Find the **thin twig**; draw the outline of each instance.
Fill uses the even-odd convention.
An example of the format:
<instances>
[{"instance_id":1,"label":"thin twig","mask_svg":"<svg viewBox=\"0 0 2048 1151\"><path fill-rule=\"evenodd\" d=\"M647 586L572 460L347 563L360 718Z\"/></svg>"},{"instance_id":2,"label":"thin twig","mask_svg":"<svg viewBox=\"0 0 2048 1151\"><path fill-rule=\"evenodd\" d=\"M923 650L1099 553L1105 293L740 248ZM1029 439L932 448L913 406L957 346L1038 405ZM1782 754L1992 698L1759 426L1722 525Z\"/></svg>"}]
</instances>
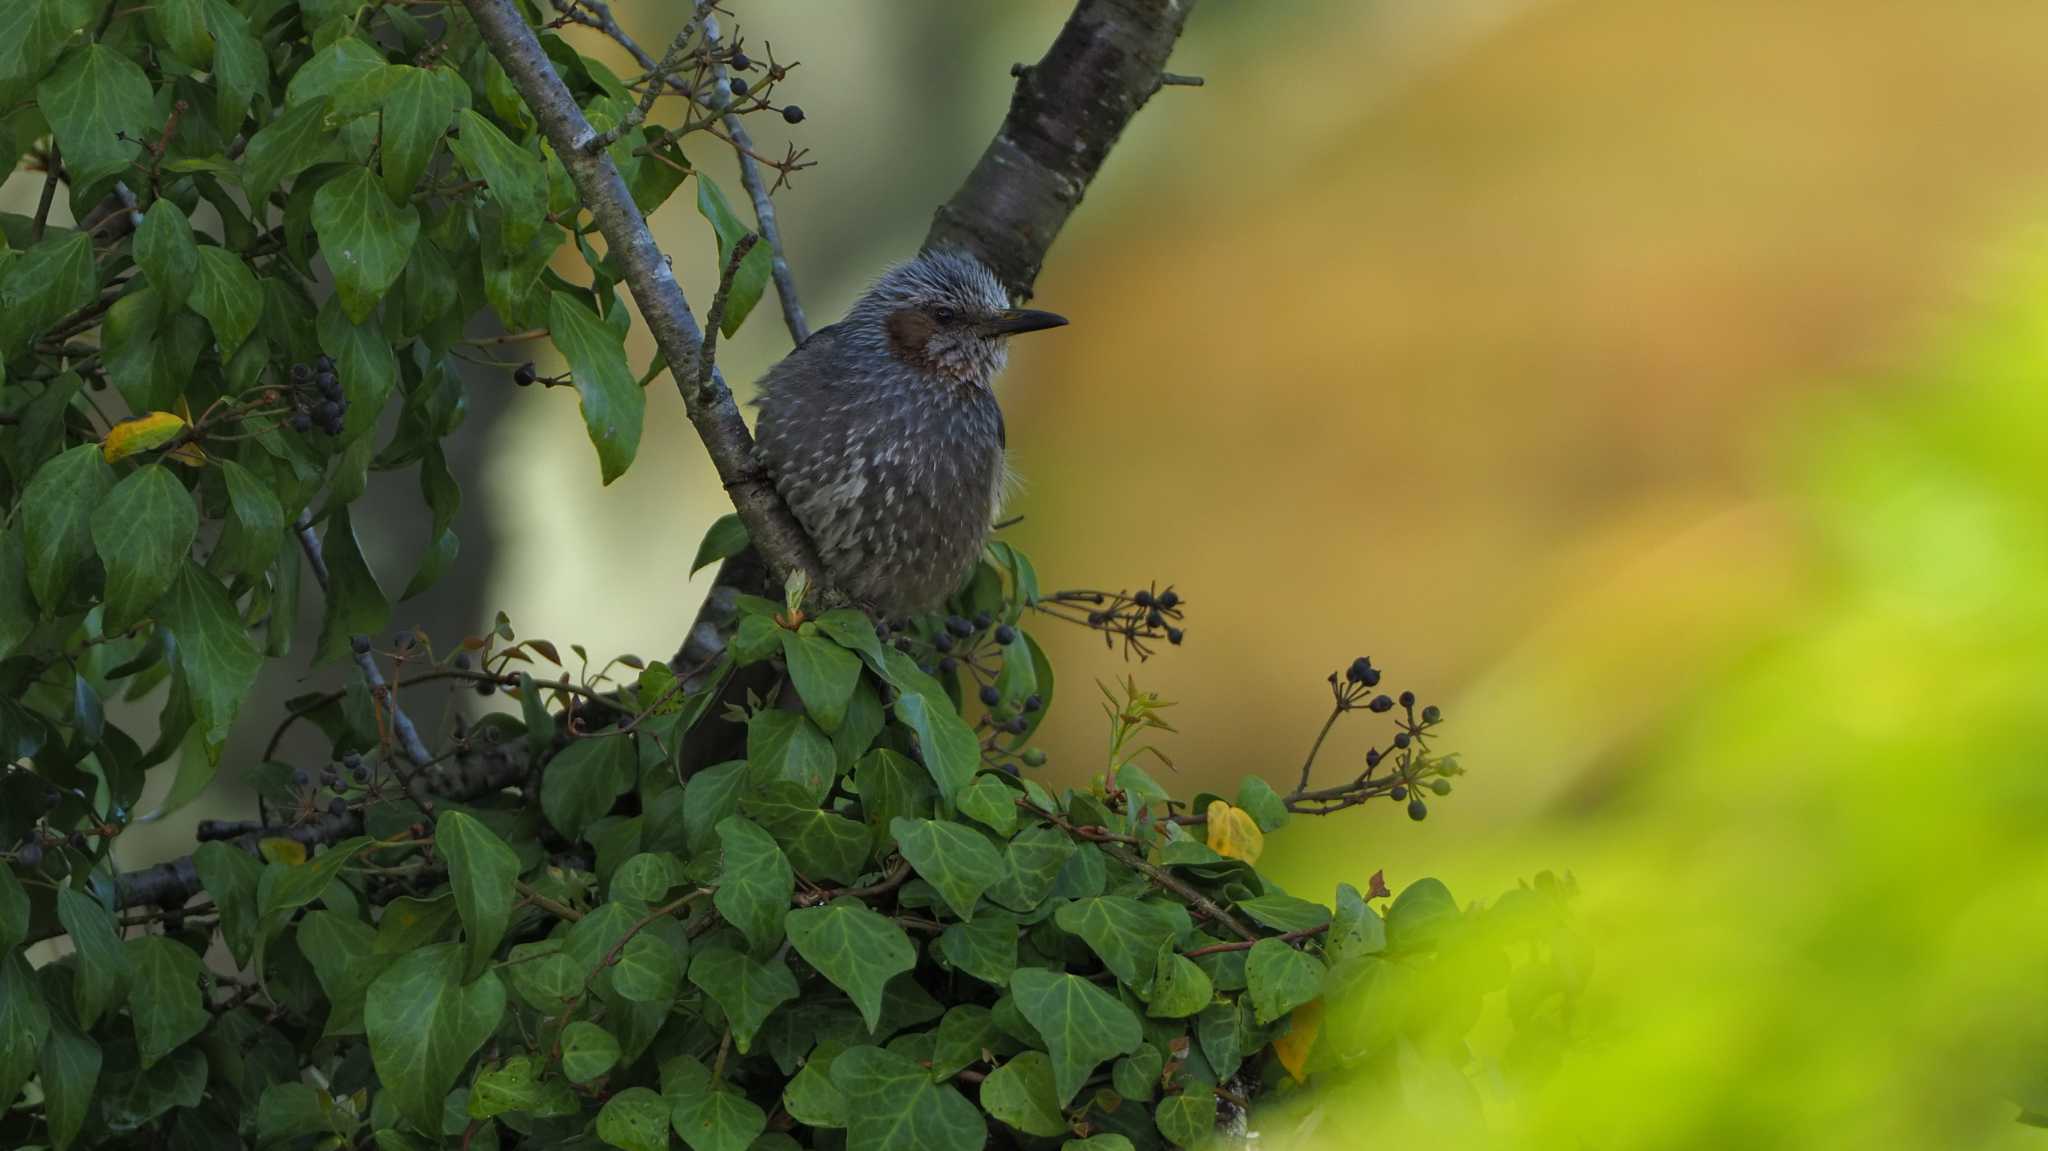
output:
<instances>
[{"instance_id":1,"label":"thin twig","mask_svg":"<svg viewBox=\"0 0 2048 1151\"><path fill-rule=\"evenodd\" d=\"M30 244L39 243L43 238L48 218L53 205L55 189L60 179L61 169L61 159L57 143L53 138L45 158L46 174L30 233Z\"/></svg>"},{"instance_id":2,"label":"thin twig","mask_svg":"<svg viewBox=\"0 0 2048 1151\"><path fill-rule=\"evenodd\" d=\"M715 369L716 342L721 329L730 292L742 263L760 240L759 234L749 232L736 241L724 268L707 316L699 360L699 376L696 384L701 399L705 397L705 392L713 386L712 373Z\"/></svg>"},{"instance_id":3,"label":"thin twig","mask_svg":"<svg viewBox=\"0 0 2048 1151\"><path fill-rule=\"evenodd\" d=\"M753 204L759 233L768 245L772 258L771 273L787 329L794 345L802 345L810 336L810 327L799 301L792 272L786 258L770 192L763 179L752 141L739 115L728 110L721 122L737 157L743 186ZM719 44L719 28L715 16L705 20L705 39L715 55ZM714 75L722 90L729 84L726 65L715 64Z\"/></svg>"}]
</instances>

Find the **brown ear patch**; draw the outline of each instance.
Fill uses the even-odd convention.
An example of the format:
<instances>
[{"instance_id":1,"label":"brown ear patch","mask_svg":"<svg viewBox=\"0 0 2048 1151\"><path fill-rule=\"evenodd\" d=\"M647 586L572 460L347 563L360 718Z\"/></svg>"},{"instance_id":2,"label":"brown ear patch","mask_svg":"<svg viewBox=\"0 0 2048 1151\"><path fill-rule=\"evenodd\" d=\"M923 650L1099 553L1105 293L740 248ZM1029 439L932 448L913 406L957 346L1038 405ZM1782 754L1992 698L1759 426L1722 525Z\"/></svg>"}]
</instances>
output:
<instances>
[{"instance_id":1,"label":"brown ear patch","mask_svg":"<svg viewBox=\"0 0 2048 1151\"><path fill-rule=\"evenodd\" d=\"M929 364L929 344L936 331L936 323L928 313L916 307L905 307L892 312L884 323L891 350L898 359L914 367L923 368Z\"/></svg>"}]
</instances>

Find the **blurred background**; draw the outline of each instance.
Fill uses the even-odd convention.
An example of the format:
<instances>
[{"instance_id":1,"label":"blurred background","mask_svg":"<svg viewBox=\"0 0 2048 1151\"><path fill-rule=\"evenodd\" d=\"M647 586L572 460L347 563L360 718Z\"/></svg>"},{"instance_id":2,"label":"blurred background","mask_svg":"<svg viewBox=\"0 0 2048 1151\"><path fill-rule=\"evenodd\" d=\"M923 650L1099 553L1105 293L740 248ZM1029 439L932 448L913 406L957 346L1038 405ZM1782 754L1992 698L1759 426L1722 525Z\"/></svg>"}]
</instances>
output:
<instances>
[{"instance_id":1,"label":"blurred background","mask_svg":"<svg viewBox=\"0 0 2048 1151\"><path fill-rule=\"evenodd\" d=\"M1338 879L1441 877L1461 900L1488 900L1543 868L1574 874L1595 974L1571 1022L1578 1042L1540 1081L1501 1074L1501 1027L1483 1023L1453 1078L1407 1075L1327 1093L1304 1136L1314 1146L2041 1148L2048 1134L2013 1122L2022 1105L2048 1112L2048 315L2048 6L1995 0L1952 6L1841 0L1339 0L1259 5L1210 1L1196 11L1173 65L1208 85L1164 90L1138 118L1048 258L1037 300L1074 324L1019 344L1002 388L1024 522L1010 531L1051 587L1173 584L1190 605L1187 644L1131 666L1089 632L1040 624L1063 688L1043 735L1060 782L1101 769L1105 731L1090 681L1126 675L1178 702L1175 790L1225 789L1251 771L1285 786L1329 707L1324 676L1362 654L1442 708L1469 775L1418 824L1392 804L1296 824L1271 839L1267 859L1296 893L1322 897ZM885 263L909 255L1007 107L1010 64L1039 57L1068 4L733 0L739 33L803 64L778 92L809 118L754 126L764 153L791 139L818 161L776 197L790 261L814 323L831 321ZM506 610L522 634L659 658L673 650L711 577L682 577L708 523L729 507L672 391L656 389L638 464L607 490L568 393L513 389L509 376L474 381L461 582L398 611L445 643ZM681 195L654 223L700 308L716 279L710 232ZM394 588L427 538L425 523L358 517L367 547ZM788 350L767 301L721 358L738 385ZM1322 760L1332 781L1384 735L1361 717L1340 725ZM645 43L663 42L680 17L674 3L620 0L618 16ZM692 152L737 197L729 155Z\"/></svg>"}]
</instances>

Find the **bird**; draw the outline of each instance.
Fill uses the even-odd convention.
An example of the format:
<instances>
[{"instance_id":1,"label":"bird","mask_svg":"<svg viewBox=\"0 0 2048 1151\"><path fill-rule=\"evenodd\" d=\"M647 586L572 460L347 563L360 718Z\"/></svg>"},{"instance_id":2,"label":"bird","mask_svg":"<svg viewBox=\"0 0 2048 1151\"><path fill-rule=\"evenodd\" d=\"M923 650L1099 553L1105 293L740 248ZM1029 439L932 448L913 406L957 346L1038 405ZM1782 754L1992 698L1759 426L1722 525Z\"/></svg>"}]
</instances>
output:
<instances>
[{"instance_id":1,"label":"bird","mask_svg":"<svg viewBox=\"0 0 2048 1151\"><path fill-rule=\"evenodd\" d=\"M880 275L839 321L815 332L759 379L756 398L756 458L816 547L832 587L880 619L898 620L934 611L972 574L1010 484L1004 422L992 385L1006 364L1010 337L1067 325L1065 316L1014 305L998 276L972 254L939 248L894 265Z\"/></svg>"}]
</instances>

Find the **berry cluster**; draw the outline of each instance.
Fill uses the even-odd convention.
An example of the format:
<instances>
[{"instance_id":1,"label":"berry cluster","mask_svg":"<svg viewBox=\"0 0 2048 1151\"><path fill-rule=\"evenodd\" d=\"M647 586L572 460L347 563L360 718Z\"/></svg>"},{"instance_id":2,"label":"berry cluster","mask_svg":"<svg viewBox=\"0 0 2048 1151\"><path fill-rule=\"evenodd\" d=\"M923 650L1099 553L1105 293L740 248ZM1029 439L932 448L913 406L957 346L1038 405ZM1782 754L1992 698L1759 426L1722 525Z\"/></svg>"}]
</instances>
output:
<instances>
[{"instance_id":1,"label":"berry cluster","mask_svg":"<svg viewBox=\"0 0 2048 1151\"><path fill-rule=\"evenodd\" d=\"M1006 648L1017 641L1020 633L1011 623L997 622L992 612L982 611L970 618L956 614L937 619L921 635L919 626L911 621L879 622L878 634L897 649L919 660L920 669L931 675L949 676L965 671L976 685L974 695L986 710L978 727L992 734L1020 737L1029 734L1045 702L1037 692L1018 700L1006 700L998 683ZM1044 752L1032 748L1017 756L1029 767L1043 766Z\"/></svg>"},{"instance_id":2,"label":"berry cluster","mask_svg":"<svg viewBox=\"0 0 2048 1151\"><path fill-rule=\"evenodd\" d=\"M345 391L338 378L332 358L323 354L313 363L294 363L290 368L292 413L288 420L294 430L304 433L316 428L331 436L339 436L344 428L347 410Z\"/></svg>"},{"instance_id":3,"label":"berry cluster","mask_svg":"<svg viewBox=\"0 0 2048 1151\"><path fill-rule=\"evenodd\" d=\"M1426 741L1432 730L1443 721L1441 709L1431 704L1418 710L1415 692L1403 690L1398 697L1375 692L1382 675L1368 657L1359 657L1341 672L1332 672L1329 677L1337 715L1358 709L1381 715L1401 709L1396 730L1386 751L1376 746L1366 753L1366 769L1357 782L1360 787L1371 783L1374 771L1391 759L1392 774L1379 781L1385 795L1397 802L1405 802L1410 818L1419 822L1428 816L1428 805L1415 791L1425 786L1438 797L1448 795L1452 789L1448 776L1462 773L1455 756L1438 758L1429 755Z\"/></svg>"},{"instance_id":4,"label":"berry cluster","mask_svg":"<svg viewBox=\"0 0 2048 1151\"><path fill-rule=\"evenodd\" d=\"M1107 592L1088 590L1063 591L1038 599L1031 606L1047 614L1103 632L1108 647L1121 637L1127 658L1135 653L1141 661L1153 654L1148 642L1163 639L1170 645L1179 646L1186 636L1181 626L1185 601L1171 585L1162 590L1150 587L1131 592Z\"/></svg>"},{"instance_id":5,"label":"berry cluster","mask_svg":"<svg viewBox=\"0 0 2048 1151\"><path fill-rule=\"evenodd\" d=\"M735 45L728 56L726 63L733 74L727 82L733 97L744 98L754 94L754 84L741 74L754 70L756 63L742 48ZM772 56L764 66L766 83L770 85L785 78L791 65L784 65L773 60ZM779 112L786 123L793 125L803 122L805 114L801 107L791 104L782 107ZM765 87L761 93L760 107L773 107L765 101L766 92Z\"/></svg>"}]
</instances>

